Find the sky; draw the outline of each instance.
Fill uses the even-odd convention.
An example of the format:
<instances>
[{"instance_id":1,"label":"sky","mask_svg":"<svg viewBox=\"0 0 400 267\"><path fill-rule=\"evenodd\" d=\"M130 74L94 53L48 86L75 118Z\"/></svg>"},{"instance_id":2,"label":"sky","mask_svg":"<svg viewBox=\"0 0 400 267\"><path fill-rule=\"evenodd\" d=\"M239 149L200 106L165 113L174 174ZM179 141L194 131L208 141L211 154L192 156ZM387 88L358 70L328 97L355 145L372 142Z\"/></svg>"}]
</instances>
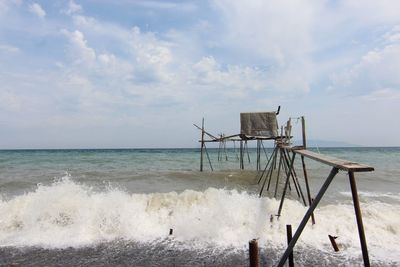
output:
<instances>
[{"instance_id":1,"label":"sky","mask_svg":"<svg viewBox=\"0 0 400 267\"><path fill-rule=\"evenodd\" d=\"M284 124L289 117L305 116L308 139L337 141L366 146L400 146L400 0L282 0L278 1L256 0L205 0L201 1L155 0L100 0L42 1L0 0L0 149L39 148L132 148L197 147L200 133L192 124L200 124L204 116L206 130L214 134L236 134L240 132L240 112L275 111L280 104L279 124ZM293 119L295 129L299 127L297 120Z\"/></svg>"}]
</instances>

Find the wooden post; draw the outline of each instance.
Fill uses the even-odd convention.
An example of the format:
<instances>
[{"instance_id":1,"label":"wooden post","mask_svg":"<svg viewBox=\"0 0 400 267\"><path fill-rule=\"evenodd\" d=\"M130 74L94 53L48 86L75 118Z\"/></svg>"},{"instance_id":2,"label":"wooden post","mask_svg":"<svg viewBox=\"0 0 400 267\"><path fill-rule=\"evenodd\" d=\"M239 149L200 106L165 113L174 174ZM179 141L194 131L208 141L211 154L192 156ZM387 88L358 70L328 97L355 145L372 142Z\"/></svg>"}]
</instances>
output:
<instances>
[{"instance_id":1,"label":"wooden post","mask_svg":"<svg viewBox=\"0 0 400 267\"><path fill-rule=\"evenodd\" d=\"M333 248L334 248L334 251L337 252L339 251L339 249L337 245L335 239L338 237L334 236L328 235L329 238Z\"/></svg>"},{"instance_id":2,"label":"wooden post","mask_svg":"<svg viewBox=\"0 0 400 267\"><path fill-rule=\"evenodd\" d=\"M358 196L356 184L354 176L354 172L350 171L349 172L349 177L352 194L353 202L357 223L360 241L362 252L364 264L365 267L370 267L367 245L364 230L361 211Z\"/></svg>"},{"instance_id":3,"label":"wooden post","mask_svg":"<svg viewBox=\"0 0 400 267\"><path fill-rule=\"evenodd\" d=\"M278 147L275 147L271 155L271 157L269 157L268 161L262 173L261 174L260 178L259 176L258 185L262 179L263 175L264 175L266 170L268 167L270 163L273 158L273 153L275 153L277 148Z\"/></svg>"},{"instance_id":4,"label":"wooden post","mask_svg":"<svg viewBox=\"0 0 400 267\"><path fill-rule=\"evenodd\" d=\"M276 183L275 187L274 198L276 198L277 194L279 181L280 175L280 171L282 167L282 161L283 163L282 156L282 152L283 151L279 150L280 156L278 167L278 171L276 179Z\"/></svg>"},{"instance_id":5,"label":"wooden post","mask_svg":"<svg viewBox=\"0 0 400 267\"><path fill-rule=\"evenodd\" d=\"M250 164L250 158L248 148L247 140L245 140L245 147L247 155L248 161Z\"/></svg>"},{"instance_id":6,"label":"wooden post","mask_svg":"<svg viewBox=\"0 0 400 267\"><path fill-rule=\"evenodd\" d=\"M250 267L259 267L259 260L258 243L256 239L254 239L249 242L249 253Z\"/></svg>"},{"instance_id":7,"label":"wooden post","mask_svg":"<svg viewBox=\"0 0 400 267\"><path fill-rule=\"evenodd\" d=\"M213 171L213 169L209 155L205 144L204 145L204 149L206 153L206 154L209 164L211 171Z\"/></svg>"},{"instance_id":8,"label":"wooden post","mask_svg":"<svg viewBox=\"0 0 400 267\"><path fill-rule=\"evenodd\" d=\"M244 150L243 147L243 142L241 139L240 144L240 169L244 169L244 165L243 154L244 153L243 150Z\"/></svg>"},{"instance_id":9,"label":"wooden post","mask_svg":"<svg viewBox=\"0 0 400 267\"><path fill-rule=\"evenodd\" d=\"M260 156L261 148L261 141L259 140L257 140L257 170L260 170L261 168Z\"/></svg>"},{"instance_id":10,"label":"wooden post","mask_svg":"<svg viewBox=\"0 0 400 267\"><path fill-rule=\"evenodd\" d=\"M280 216L283 206L284 199L286 194L286 190L287 190L290 178L290 171L293 167L294 162L296 154L297 153L293 153L293 154L287 175L285 184L281 198L280 205L279 204L278 214L276 215Z\"/></svg>"},{"instance_id":11,"label":"wooden post","mask_svg":"<svg viewBox=\"0 0 400 267\"><path fill-rule=\"evenodd\" d=\"M200 166L200 170L202 173L203 169L203 157L204 141L204 118L202 118L202 128L201 143L201 151Z\"/></svg>"},{"instance_id":12,"label":"wooden post","mask_svg":"<svg viewBox=\"0 0 400 267\"><path fill-rule=\"evenodd\" d=\"M305 119L303 115L301 118L302 124L302 136L303 146L305 150L307 146L306 138L305 123Z\"/></svg>"},{"instance_id":13,"label":"wooden post","mask_svg":"<svg viewBox=\"0 0 400 267\"><path fill-rule=\"evenodd\" d=\"M306 186L307 193L307 197L309 202L310 207L312 202L312 201L310 189L308 180L308 176L306 168L305 160L303 155L301 156L303 172ZM306 135L305 124L305 120L304 116L301 117L302 123L302 134L303 148L305 149L307 148ZM312 224L315 224L315 217L313 213L311 216Z\"/></svg>"},{"instance_id":14,"label":"wooden post","mask_svg":"<svg viewBox=\"0 0 400 267\"><path fill-rule=\"evenodd\" d=\"M287 241L288 245L289 245L292 239L292 226L290 225L286 225L287 235ZM294 267L293 251L292 251L289 256L289 267Z\"/></svg>"}]
</instances>

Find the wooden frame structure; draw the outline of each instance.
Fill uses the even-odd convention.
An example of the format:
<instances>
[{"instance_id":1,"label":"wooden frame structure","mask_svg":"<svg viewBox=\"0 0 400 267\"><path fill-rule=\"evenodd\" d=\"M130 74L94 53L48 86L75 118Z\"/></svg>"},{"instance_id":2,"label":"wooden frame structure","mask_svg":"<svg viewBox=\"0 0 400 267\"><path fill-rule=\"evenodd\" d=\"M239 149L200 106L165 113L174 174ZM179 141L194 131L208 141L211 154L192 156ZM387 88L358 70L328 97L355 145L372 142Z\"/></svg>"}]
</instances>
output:
<instances>
[{"instance_id":1,"label":"wooden frame structure","mask_svg":"<svg viewBox=\"0 0 400 267\"><path fill-rule=\"evenodd\" d=\"M307 150L305 123L304 117L300 117L302 124L302 146L291 146L291 122L290 118L285 128L281 126L281 132L280 136L274 137L248 136L241 134L227 136L221 135L217 138L204 130L204 118L202 121L202 127L193 125L202 131L201 138L201 148L200 171L203 171L203 155L205 150L210 166L211 170L213 170L211 162L205 144L209 142L220 142L220 148L226 148L225 141L240 141L240 169L244 169L244 152L247 146L247 140L257 140L257 171L261 171L261 166L260 155L262 142L265 140L274 140L274 147L272 155L267 159L267 163L261 174L258 178L258 184L262 183L261 189L259 194L260 198L267 183L267 192L271 184L273 170L278 167L276 178L274 197L277 197L278 186L281 169L285 171L286 178L277 215L279 217L281 212L288 187L290 190L290 179L292 181L298 196L307 207L306 200L295 170L294 165L296 155L300 155L307 194L308 205L309 207L288 245L277 266L283 267L288 258L292 255L294 247L306 225L311 217L313 225L315 223L314 212L319 203L336 175L340 171L346 171L348 174L356 220L358 230L364 265L366 267L370 266L367 246L361 211L359 202L356 182L354 173L359 172L367 172L374 171L373 167L355 162L340 159L320 154ZM330 172L314 199L312 199L309 186L307 168L306 170L305 158L311 159L332 167ZM212 139L205 140L205 135ZM277 114L279 113L280 107L279 106ZM220 154L218 158L220 161Z\"/></svg>"},{"instance_id":2,"label":"wooden frame structure","mask_svg":"<svg viewBox=\"0 0 400 267\"><path fill-rule=\"evenodd\" d=\"M331 166L332 170L321 187L317 195L310 205L287 248L280 260L277 266L279 267L283 267L290 254L291 254L295 245L306 225L323 196L331 183L333 179L340 170L348 172L350 185L357 224L360 242L363 258L364 266L369 267L370 265L367 246L363 224L356 183L354 175L355 172L367 172L374 171L374 168L363 164L326 156L307 150L302 147L285 147L284 149L292 152L291 167L292 169L293 167L294 160L297 154L317 161L324 164ZM286 181L284 191L282 197L278 214L280 214L282 207L289 178L288 174Z\"/></svg>"}]
</instances>

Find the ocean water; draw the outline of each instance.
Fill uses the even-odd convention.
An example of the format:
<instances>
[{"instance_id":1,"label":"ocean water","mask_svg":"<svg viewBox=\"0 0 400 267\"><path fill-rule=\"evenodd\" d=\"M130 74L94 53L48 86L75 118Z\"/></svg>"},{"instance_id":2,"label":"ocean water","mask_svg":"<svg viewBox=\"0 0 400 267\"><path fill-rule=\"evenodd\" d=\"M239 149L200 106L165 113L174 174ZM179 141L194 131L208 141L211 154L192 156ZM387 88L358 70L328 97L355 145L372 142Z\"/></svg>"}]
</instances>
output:
<instances>
[{"instance_id":1,"label":"ocean water","mask_svg":"<svg viewBox=\"0 0 400 267\"><path fill-rule=\"evenodd\" d=\"M286 224L291 224L295 230L307 209L298 198L295 190L289 191L280 218L276 217L284 178L278 184L278 199L274 198L274 190L265 191L262 197L257 196L260 190L255 163L255 149L249 149L250 163L245 156L245 170L240 170L236 151L230 148L219 162L217 149L208 149L214 170L209 169L207 158L204 163L205 172L199 172L199 160L200 154L198 149L126 149L122 150L28 150L0 151L0 266L244 266L248 265L248 242L252 239L258 239L262 266L275 266L286 247ZM372 266L400 266L400 156L400 148L320 148L317 152L370 165L376 170L369 173L356 173L356 177L370 258ZM295 247L294 254L296 266L363 266L358 235L347 174L341 171L335 178L315 213L316 225L308 224ZM321 185L329 173L330 168L311 160L306 160L312 195L316 195ZM338 236L339 252L334 252L327 235ZM305 192L300 162L295 165L300 182ZM264 166L272 149L268 150L260 156Z\"/></svg>"}]
</instances>

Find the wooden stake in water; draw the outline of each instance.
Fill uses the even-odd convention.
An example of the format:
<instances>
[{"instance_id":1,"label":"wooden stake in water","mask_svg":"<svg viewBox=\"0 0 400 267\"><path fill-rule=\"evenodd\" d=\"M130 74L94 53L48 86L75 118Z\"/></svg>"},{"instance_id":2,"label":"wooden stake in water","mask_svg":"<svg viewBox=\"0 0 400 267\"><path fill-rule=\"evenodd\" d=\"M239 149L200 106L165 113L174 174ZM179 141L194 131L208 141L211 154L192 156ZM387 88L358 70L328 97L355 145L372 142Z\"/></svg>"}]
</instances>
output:
<instances>
[{"instance_id":1,"label":"wooden stake in water","mask_svg":"<svg viewBox=\"0 0 400 267\"><path fill-rule=\"evenodd\" d=\"M290 225L286 225L287 235L287 241L288 245L289 245L292 239L292 226ZM293 252L292 250L289 256L289 267L294 267L294 263Z\"/></svg>"},{"instance_id":2,"label":"wooden stake in water","mask_svg":"<svg viewBox=\"0 0 400 267\"><path fill-rule=\"evenodd\" d=\"M249 253L250 267L259 267L259 260L258 243L256 239L254 239L249 242Z\"/></svg>"},{"instance_id":3,"label":"wooden stake in water","mask_svg":"<svg viewBox=\"0 0 400 267\"><path fill-rule=\"evenodd\" d=\"M334 248L334 251L337 252L339 251L339 249L337 245L335 240L337 237L338 236L334 236L328 235L329 238L333 248Z\"/></svg>"}]
</instances>

